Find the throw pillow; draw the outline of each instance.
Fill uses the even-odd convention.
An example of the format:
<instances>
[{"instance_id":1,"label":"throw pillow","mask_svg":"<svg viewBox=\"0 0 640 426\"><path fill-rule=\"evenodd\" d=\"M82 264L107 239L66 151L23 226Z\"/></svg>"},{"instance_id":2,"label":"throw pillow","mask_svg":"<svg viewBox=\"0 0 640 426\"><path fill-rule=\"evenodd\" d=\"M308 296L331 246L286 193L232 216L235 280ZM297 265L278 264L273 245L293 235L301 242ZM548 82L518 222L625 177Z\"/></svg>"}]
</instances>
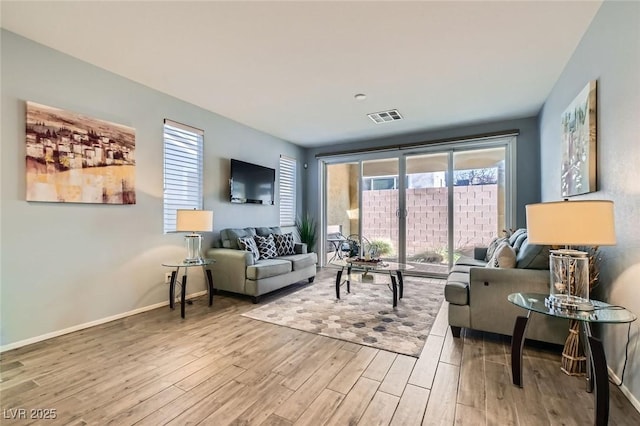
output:
<instances>
[{"instance_id":1,"label":"throw pillow","mask_svg":"<svg viewBox=\"0 0 640 426\"><path fill-rule=\"evenodd\" d=\"M503 242L496 250L486 266L493 268L515 268L516 264L516 255L515 251L507 242Z\"/></svg>"},{"instance_id":2,"label":"throw pillow","mask_svg":"<svg viewBox=\"0 0 640 426\"><path fill-rule=\"evenodd\" d=\"M488 246L486 255L484 260L489 261L495 252L499 245L500 245L504 242L506 242L509 240L505 237L495 237L489 244Z\"/></svg>"},{"instance_id":3,"label":"throw pillow","mask_svg":"<svg viewBox=\"0 0 640 426\"><path fill-rule=\"evenodd\" d=\"M266 237L260 236L255 236L255 241L259 250L260 258L265 259L269 259L277 257L276 245L274 239L273 234L271 234Z\"/></svg>"},{"instance_id":4,"label":"throw pillow","mask_svg":"<svg viewBox=\"0 0 640 426\"><path fill-rule=\"evenodd\" d=\"M276 248L278 256L282 256L291 255L295 254L295 249L294 238L292 233L288 233L286 234L273 234L275 241Z\"/></svg>"},{"instance_id":5,"label":"throw pillow","mask_svg":"<svg viewBox=\"0 0 640 426\"><path fill-rule=\"evenodd\" d=\"M254 261L257 261L260 257L260 253L253 237L251 235L246 237L242 237L238 238L238 244L241 250L248 251L252 253Z\"/></svg>"}]
</instances>

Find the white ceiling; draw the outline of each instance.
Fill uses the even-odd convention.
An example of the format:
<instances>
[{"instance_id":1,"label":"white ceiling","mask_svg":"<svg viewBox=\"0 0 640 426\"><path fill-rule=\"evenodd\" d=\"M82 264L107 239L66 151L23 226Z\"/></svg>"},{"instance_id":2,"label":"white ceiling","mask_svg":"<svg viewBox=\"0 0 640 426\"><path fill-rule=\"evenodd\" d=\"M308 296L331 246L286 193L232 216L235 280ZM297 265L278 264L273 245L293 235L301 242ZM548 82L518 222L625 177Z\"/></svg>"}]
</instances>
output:
<instances>
[{"instance_id":1,"label":"white ceiling","mask_svg":"<svg viewBox=\"0 0 640 426\"><path fill-rule=\"evenodd\" d=\"M525 1L367 2L363 1L313 2L214 2L210 1L124 2L1 1L1 20L3 28L138 82L267 133L306 147L377 138L468 124L536 115L600 6L602 1ZM365 114L397 108L405 120L375 125ZM364 102L353 99L358 92L368 95Z\"/></svg>"}]
</instances>

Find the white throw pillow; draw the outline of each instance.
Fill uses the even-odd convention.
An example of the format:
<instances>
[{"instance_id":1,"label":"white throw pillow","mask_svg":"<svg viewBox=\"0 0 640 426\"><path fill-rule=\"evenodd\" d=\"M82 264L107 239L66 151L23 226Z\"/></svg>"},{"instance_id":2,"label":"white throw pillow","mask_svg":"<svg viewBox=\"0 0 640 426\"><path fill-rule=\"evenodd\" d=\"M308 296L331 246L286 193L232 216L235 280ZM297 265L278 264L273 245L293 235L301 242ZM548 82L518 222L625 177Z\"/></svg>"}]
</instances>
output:
<instances>
[{"instance_id":1,"label":"white throw pillow","mask_svg":"<svg viewBox=\"0 0 640 426\"><path fill-rule=\"evenodd\" d=\"M502 242L495 251L492 256L489 260L486 266L493 268L515 268L516 264L516 251L506 242Z\"/></svg>"},{"instance_id":2,"label":"white throw pillow","mask_svg":"<svg viewBox=\"0 0 640 426\"><path fill-rule=\"evenodd\" d=\"M254 261L257 261L260 257L260 253L255 241L251 235L246 237L241 237L237 239L240 249L246 251L251 252L253 257Z\"/></svg>"}]
</instances>

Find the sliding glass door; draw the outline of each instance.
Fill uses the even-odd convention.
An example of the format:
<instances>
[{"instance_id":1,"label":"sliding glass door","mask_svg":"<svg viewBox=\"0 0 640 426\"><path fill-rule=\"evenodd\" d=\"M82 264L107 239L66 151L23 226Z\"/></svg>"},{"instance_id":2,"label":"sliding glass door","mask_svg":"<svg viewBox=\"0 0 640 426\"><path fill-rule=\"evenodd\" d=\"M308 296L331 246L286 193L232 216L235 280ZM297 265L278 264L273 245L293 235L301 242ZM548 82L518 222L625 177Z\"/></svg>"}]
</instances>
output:
<instances>
[{"instance_id":1,"label":"sliding glass door","mask_svg":"<svg viewBox=\"0 0 640 426\"><path fill-rule=\"evenodd\" d=\"M505 174L506 154L506 147L500 147L461 151L457 151L453 153L454 172L453 177L453 245L454 261L461 255L472 256L474 246L487 246L493 237L500 235L500 231L506 228Z\"/></svg>"},{"instance_id":2,"label":"sliding glass door","mask_svg":"<svg viewBox=\"0 0 640 426\"><path fill-rule=\"evenodd\" d=\"M407 184L405 194L406 213L404 217L406 225L405 230L406 262L414 266L417 272L439 275L447 272L449 264L449 192L447 181L450 153L445 152L406 156L406 180Z\"/></svg>"},{"instance_id":3,"label":"sliding glass door","mask_svg":"<svg viewBox=\"0 0 640 426\"><path fill-rule=\"evenodd\" d=\"M431 275L444 275L460 255L472 255L474 246L485 246L512 222L512 215L509 179L514 148L510 142L516 138L505 138L491 143L449 145L383 156L379 153L371 158L324 164L324 211L326 260L335 257L335 245L331 238L336 232L346 237L353 233L361 235L378 248L380 257L387 260L407 263L413 266L412 272Z\"/></svg>"},{"instance_id":4,"label":"sliding glass door","mask_svg":"<svg viewBox=\"0 0 640 426\"><path fill-rule=\"evenodd\" d=\"M362 181L361 209L362 236L373 246L379 257L385 260L397 261L399 254L399 221L401 216L399 206L399 191L400 187L399 158L387 158L366 161L362 162Z\"/></svg>"},{"instance_id":5,"label":"sliding glass door","mask_svg":"<svg viewBox=\"0 0 640 426\"><path fill-rule=\"evenodd\" d=\"M325 165L325 217L324 242L325 264L342 255L340 251L342 246L341 240L352 234L358 234L360 227L359 213L360 173L360 162L346 162L342 163Z\"/></svg>"}]
</instances>

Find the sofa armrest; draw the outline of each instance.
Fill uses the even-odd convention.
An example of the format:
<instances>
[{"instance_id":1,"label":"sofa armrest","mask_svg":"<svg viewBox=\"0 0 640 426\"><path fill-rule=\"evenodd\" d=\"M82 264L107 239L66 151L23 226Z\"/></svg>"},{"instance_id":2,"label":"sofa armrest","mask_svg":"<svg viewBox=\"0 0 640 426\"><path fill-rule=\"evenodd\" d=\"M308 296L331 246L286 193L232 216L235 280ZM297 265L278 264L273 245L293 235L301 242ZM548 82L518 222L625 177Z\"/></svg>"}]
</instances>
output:
<instances>
[{"instance_id":1,"label":"sofa armrest","mask_svg":"<svg viewBox=\"0 0 640 426\"><path fill-rule=\"evenodd\" d=\"M254 265L254 261L252 253L246 251L226 248L212 248L207 251L207 257L216 260L211 268L214 284L214 288L239 293L244 293L247 266Z\"/></svg>"},{"instance_id":2,"label":"sofa armrest","mask_svg":"<svg viewBox=\"0 0 640 426\"><path fill-rule=\"evenodd\" d=\"M527 311L507 301L507 295L518 292L529 293L549 294L549 283L550 277L549 270L517 269L471 267L470 272L469 292L470 320L471 328L507 335L512 335L514 325L516 317L525 315ZM559 344L565 343L568 327L568 321L541 315L534 315L528 327L526 338Z\"/></svg>"},{"instance_id":3,"label":"sofa armrest","mask_svg":"<svg viewBox=\"0 0 640 426\"><path fill-rule=\"evenodd\" d=\"M488 249L487 247L474 247L474 259L479 260L485 260Z\"/></svg>"},{"instance_id":4,"label":"sofa armrest","mask_svg":"<svg viewBox=\"0 0 640 426\"><path fill-rule=\"evenodd\" d=\"M296 243L298 242L294 243L294 249L296 254L305 254L308 252L307 249L307 244L305 243Z\"/></svg>"}]
</instances>

